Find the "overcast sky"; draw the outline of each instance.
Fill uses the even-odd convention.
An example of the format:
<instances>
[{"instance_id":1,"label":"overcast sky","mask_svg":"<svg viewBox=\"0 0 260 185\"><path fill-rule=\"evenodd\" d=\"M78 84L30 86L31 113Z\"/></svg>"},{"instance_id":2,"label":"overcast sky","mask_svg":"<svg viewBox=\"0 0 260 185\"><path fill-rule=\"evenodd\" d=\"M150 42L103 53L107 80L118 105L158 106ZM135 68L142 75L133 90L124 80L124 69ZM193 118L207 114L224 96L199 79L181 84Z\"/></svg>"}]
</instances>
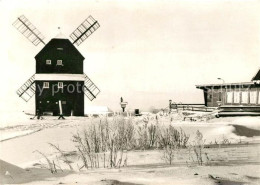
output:
<instances>
[{"instance_id":1,"label":"overcast sky","mask_svg":"<svg viewBox=\"0 0 260 185\"><path fill-rule=\"evenodd\" d=\"M78 48L85 58L84 65L84 70L101 90L101 94L92 103L85 98L85 106L94 105L107 106L114 110L119 108L119 101L121 96L129 103L128 108L145 110L152 106L159 108L167 107L169 98L176 102L195 103L203 103L203 95L201 90L195 88L195 84L220 83L216 78L221 77L227 82L239 82L250 81L260 66L260 43L259 39L260 23L260 1L244 1L240 0L226 1L219 0L197 1L182 0L178 1L136 1L132 0L124 1L98 1L40 0L36 1L20 0L0 0L0 10L1 28L0 32L1 64L1 109L16 110L33 110L34 104L34 98L27 104L14 93L29 77L35 73L35 62L34 57L44 46L40 44L36 47L32 44L13 27L12 23L21 15L25 15L41 32L45 37L45 43L57 35L58 31L57 27L61 27L62 33L68 37L83 20L90 15L99 21L101 27L82 44Z\"/></svg>"}]
</instances>

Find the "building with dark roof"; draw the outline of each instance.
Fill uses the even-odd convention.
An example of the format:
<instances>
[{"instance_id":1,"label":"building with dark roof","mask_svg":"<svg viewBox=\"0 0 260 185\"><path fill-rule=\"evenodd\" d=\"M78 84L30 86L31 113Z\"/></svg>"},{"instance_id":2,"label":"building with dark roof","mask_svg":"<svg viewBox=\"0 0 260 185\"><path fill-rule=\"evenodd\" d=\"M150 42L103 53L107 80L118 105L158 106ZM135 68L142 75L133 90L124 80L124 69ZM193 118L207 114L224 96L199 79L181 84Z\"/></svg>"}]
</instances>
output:
<instances>
[{"instance_id":1,"label":"building with dark roof","mask_svg":"<svg viewBox=\"0 0 260 185\"><path fill-rule=\"evenodd\" d=\"M205 106L212 107L220 107L220 115L260 115L260 68L250 82L227 83L217 84L212 84L196 85L196 88L203 90L204 98L204 102Z\"/></svg>"}]
</instances>

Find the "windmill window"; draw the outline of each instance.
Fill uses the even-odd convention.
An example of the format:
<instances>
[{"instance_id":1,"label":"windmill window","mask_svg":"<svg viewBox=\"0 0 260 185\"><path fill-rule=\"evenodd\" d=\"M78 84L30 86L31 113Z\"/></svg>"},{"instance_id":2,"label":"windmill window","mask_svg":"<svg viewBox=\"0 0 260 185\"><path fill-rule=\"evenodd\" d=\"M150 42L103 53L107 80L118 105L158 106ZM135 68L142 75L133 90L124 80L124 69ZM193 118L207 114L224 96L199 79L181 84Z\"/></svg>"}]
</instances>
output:
<instances>
[{"instance_id":1,"label":"windmill window","mask_svg":"<svg viewBox=\"0 0 260 185\"><path fill-rule=\"evenodd\" d=\"M58 82L58 88L63 88L63 82Z\"/></svg>"},{"instance_id":2,"label":"windmill window","mask_svg":"<svg viewBox=\"0 0 260 185\"><path fill-rule=\"evenodd\" d=\"M49 88L49 82L44 82L43 84L43 88Z\"/></svg>"},{"instance_id":3,"label":"windmill window","mask_svg":"<svg viewBox=\"0 0 260 185\"><path fill-rule=\"evenodd\" d=\"M57 65L63 65L62 60L57 60Z\"/></svg>"},{"instance_id":4,"label":"windmill window","mask_svg":"<svg viewBox=\"0 0 260 185\"><path fill-rule=\"evenodd\" d=\"M46 60L46 64L49 65L51 65L51 60Z\"/></svg>"}]
</instances>

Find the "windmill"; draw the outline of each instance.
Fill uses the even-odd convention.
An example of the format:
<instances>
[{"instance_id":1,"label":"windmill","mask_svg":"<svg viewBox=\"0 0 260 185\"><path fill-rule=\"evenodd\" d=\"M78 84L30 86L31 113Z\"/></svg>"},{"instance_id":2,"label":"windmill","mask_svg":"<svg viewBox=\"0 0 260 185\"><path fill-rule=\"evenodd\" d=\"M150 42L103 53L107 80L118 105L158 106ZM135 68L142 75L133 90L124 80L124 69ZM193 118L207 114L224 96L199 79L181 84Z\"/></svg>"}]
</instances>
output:
<instances>
[{"instance_id":1,"label":"windmill","mask_svg":"<svg viewBox=\"0 0 260 185\"><path fill-rule=\"evenodd\" d=\"M18 96L27 102L35 95L35 113L40 110L44 113L49 113L56 116L60 111L64 115L84 116L84 94L91 101L96 98L100 91L99 89L83 71L83 62L84 58L76 48L74 45L78 46L84 42L88 37L100 27L99 23L91 16L85 19L70 35L71 40L64 38L53 38L47 43L44 42L44 37L32 23L22 14L12 25L29 40L33 45L38 46L41 42L44 46L41 51L35 56L36 64L36 73L29 78L17 91ZM60 104L62 104L63 110L58 109Z\"/></svg>"}]
</instances>

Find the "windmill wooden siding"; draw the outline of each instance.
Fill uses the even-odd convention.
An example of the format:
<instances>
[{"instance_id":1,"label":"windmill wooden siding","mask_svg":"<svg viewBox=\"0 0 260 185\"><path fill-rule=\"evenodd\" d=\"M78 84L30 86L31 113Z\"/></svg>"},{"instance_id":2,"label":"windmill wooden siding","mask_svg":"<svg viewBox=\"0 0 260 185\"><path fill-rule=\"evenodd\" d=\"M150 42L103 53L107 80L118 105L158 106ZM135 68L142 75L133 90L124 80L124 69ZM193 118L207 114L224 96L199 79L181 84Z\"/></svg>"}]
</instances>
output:
<instances>
[{"instance_id":1,"label":"windmill wooden siding","mask_svg":"<svg viewBox=\"0 0 260 185\"><path fill-rule=\"evenodd\" d=\"M206 106L211 107L216 107L220 106L223 112L246 112L254 114L259 113L260 116L260 87L259 78L260 70L259 70L251 82L232 83L218 84L216 84L196 85L196 88L201 89L203 90L205 107Z\"/></svg>"},{"instance_id":2,"label":"windmill wooden siding","mask_svg":"<svg viewBox=\"0 0 260 185\"><path fill-rule=\"evenodd\" d=\"M83 62L84 58L81 54L75 47L68 39L53 39L48 43L47 43L43 49L35 56L36 64L36 73L60 73L79 74L83 74ZM57 65L57 60L62 60L62 65ZM46 60L50 60L52 64L46 64Z\"/></svg>"},{"instance_id":3,"label":"windmill wooden siding","mask_svg":"<svg viewBox=\"0 0 260 185\"><path fill-rule=\"evenodd\" d=\"M82 90L80 91L70 91L69 92L67 88L60 89L62 88L59 89L57 85L59 82L63 82L63 86L66 87L70 85L72 85L76 87L76 83L79 83L79 89L80 89L84 86L84 82L82 81L46 81L48 80L38 81L39 80L35 81L36 85L35 101L36 105L36 110L41 110L46 113L51 113L54 115L59 115L60 111L59 112L58 101L61 100L62 104L63 111L63 115L68 116L72 115L77 116L83 116L84 114L84 93ZM41 90L37 87L43 87L43 82L48 82L49 84L49 88L43 88L42 92L39 91ZM55 92L54 96L53 94L53 89Z\"/></svg>"},{"instance_id":4,"label":"windmill wooden siding","mask_svg":"<svg viewBox=\"0 0 260 185\"><path fill-rule=\"evenodd\" d=\"M80 53L68 39L53 39L35 56L36 62L36 78L35 82L36 86L36 92L35 96L36 106L36 110L41 110L44 112L49 112L55 115L59 115L59 110L58 101L61 100L63 110L63 114L67 116L69 115L82 116L84 115L84 95L83 88L84 84L83 77L81 81L77 80L71 81L70 78L72 78L68 75L68 79L64 78L60 80L54 80L58 78L51 79L52 74L54 77L57 74L80 74L83 76L83 63L84 57ZM42 75L40 74L44 74L46 80L42 79L37 81L37 75ZM58 83L62 82L62 88L58 88ZM44 87L44 83L48 83L48 88ZM57 62L59 61L63 61L58 66ZM46 79L46 74L50 76L50 78ZM50 63L46 61L49 59Z\"/></svg>"}]
</instances>

